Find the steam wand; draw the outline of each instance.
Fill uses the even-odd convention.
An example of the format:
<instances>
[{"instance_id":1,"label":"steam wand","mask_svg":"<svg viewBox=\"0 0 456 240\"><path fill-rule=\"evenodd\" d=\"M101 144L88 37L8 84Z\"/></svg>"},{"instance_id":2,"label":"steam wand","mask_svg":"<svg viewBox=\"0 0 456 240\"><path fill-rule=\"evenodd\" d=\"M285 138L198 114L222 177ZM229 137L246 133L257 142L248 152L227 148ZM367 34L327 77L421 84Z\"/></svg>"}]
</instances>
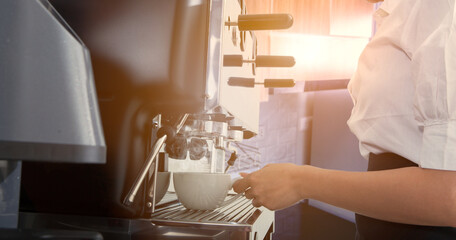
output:
<instances>
[{"instance_id":1,"label":"steam wand","mask_svg":"<svg viewBox=\"0 0 456 240\"><path fill-rule=\"evenodd\" d=\"M166 141L169 133L165 133L156 141L152 150L148 156L142 168L140 173L136 179L132 187L123 202L124 205L129 206L134 202L135 198L136 195L139 189L145 178L145 177L154 161L155 161L156 157L163 145ZM189 114L184 114L179 121L176 127L176 132L174 133L178 133L185 123L187 119ZM171 135L170 138L172 137Z\"/></svg>"}]
</instances>

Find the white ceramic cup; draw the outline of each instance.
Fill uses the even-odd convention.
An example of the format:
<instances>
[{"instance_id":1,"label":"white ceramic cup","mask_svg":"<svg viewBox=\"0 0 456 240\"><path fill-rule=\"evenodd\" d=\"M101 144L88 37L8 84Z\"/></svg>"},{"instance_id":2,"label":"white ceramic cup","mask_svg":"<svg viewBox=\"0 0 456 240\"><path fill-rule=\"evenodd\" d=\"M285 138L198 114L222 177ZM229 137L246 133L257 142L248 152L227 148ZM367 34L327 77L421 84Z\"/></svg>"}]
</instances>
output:
<instances>
[{"instance_id":1,"label":"white ceramic cup","mask_svg":"<svg viewBox=\"0 0 456 240\"><path fill-rule=\"evenodd\" d=\"M174 172L173 177L174 187L178 198L181 204L188 209L199 210L212 210L232 202L232 199L224 201L228 192L231 188L233 182L229 174L219 173L186 172Z\"/></svg>"}]
</instances>

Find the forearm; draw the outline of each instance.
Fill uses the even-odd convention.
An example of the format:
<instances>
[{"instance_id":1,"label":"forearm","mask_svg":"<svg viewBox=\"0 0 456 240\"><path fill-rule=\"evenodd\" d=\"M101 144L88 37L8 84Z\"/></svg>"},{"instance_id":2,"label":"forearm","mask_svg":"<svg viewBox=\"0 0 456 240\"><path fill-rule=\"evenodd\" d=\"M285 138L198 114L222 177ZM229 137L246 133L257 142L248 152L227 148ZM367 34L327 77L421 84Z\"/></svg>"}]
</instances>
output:
<instances>
[{"instance_id":1,"label":"forearm","mask_svg":"<svg viewBox=\"0 0 456 240\"><path fill-rule=\"evenodd\" d=\"M307 166L301 166L299 172L300 182L308 184L301 184L300 190L304 198L312 198L368 216L389 221L419 225L452 226L456 225L456 195L453 189L456 183L455 172L449 171L427 170L415 167L404 168L391 170L366 172L349 172L323 169Z\"/></svg>"}]
</instances>

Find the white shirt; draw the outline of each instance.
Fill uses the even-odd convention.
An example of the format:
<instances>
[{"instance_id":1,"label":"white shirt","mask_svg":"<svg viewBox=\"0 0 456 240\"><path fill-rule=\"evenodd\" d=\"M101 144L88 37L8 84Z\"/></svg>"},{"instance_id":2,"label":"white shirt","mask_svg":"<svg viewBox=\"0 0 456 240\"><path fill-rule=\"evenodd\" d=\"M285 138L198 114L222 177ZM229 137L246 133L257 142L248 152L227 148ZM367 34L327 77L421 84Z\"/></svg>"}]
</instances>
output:
<instances>
[{"instance_id":1,"label":"white shirt","mask_svg":"<svg viewBox=\"0 0 456 240\"><path fill-rule=\"evenodd\" d=\"M456 170L456 13L454 0L386 0L374 14L378 27L375 35L360 56L358 68L348 86L354 102L352 114L347 123L360 142L360 153L367 159L369 153L393 152L406 158L425 168L449 170Z\"/></svg>"}]
</instances>

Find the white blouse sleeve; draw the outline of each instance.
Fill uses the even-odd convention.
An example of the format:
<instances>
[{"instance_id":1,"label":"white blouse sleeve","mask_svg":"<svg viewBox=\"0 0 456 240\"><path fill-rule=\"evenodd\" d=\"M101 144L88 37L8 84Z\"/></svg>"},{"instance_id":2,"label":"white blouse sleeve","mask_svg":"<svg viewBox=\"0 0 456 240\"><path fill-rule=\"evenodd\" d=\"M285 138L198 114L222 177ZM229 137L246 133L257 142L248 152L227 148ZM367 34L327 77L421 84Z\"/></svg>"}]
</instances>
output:
<instances>
[{"instance_id":1,"label":"white blouse sleeve","mask_svg":"<svg viewBox=\"0 0 456 240\"><path fill-rule=\"evenodd\" d=\"M405 48L411 59L413 80L416 88L414 103L415 105L416 119L422 127L423 132L422 147L420 153L420 166L424 168L451 170L456 170L456 19L454 7L454 1L435 1L417 0L410 12L409 16L404 26L404 30L401 36L401 45Z\"/></svg>"}]
</instances>

